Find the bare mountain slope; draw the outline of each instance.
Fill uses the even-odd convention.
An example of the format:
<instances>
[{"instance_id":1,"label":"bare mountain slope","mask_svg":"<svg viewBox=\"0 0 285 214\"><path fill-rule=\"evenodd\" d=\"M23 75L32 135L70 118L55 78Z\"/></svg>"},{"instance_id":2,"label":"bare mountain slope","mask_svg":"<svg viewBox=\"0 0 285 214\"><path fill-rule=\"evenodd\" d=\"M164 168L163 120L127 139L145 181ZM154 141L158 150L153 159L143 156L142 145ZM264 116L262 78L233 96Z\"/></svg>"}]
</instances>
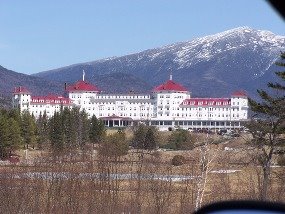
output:
<instances>
[{"instance_id":1,"label":"bare mountain slope","mask_svg":"<svg viewBox=\"0 0 285 214\"><path fill-rule=\"evenodd\" d=\"M14 87L23 86L27 87L32 93L37 95L41 95L49 93L62 93L63 86L61 83L57 83L47 80L43 78L27 75L15 72L7 69L1 66L0 67L0 94L4 97L11 97Z\"/></svg>"}]
</instances>

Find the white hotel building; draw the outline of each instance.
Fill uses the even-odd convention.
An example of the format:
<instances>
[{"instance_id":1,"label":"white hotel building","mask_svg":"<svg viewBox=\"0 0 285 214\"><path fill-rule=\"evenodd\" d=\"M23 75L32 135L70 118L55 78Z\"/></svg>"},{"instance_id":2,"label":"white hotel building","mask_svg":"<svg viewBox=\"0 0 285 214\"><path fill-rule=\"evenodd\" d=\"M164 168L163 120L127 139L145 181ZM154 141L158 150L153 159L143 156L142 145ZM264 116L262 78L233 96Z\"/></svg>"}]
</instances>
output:
<instances>
[{"instance_id":1,"label":"white hotel building","mask_svg":"<svg viewBox=\"0 0 285 214\"><path fill-rule=\"evenodd\" d=\"M30 92L24 87L15 88L13 95L13 107L18 108L22 111L27 110L37 118L45 112L49 118L57 111L64 107L72 108L76 106L87 112L89 116L95 115L99 119L103 120L107 127L122 127L131 125L141 122L151 125L156 126L161 130L167 130L179 127L185 129L212 129L216 130L220 129L241 128L248 117L248 100L246 94L241 91L233 93L230 98L192 98L190 93L186 88L179 84L174 82L171 77L163 84L154 88L151 94L136 94L132 93L122 94L107 94L101 93L97 87L83 80L79 81L72 85L66 87L67 97L50 95L46 96L32 96Z\"/></svg>"}]
</instances>

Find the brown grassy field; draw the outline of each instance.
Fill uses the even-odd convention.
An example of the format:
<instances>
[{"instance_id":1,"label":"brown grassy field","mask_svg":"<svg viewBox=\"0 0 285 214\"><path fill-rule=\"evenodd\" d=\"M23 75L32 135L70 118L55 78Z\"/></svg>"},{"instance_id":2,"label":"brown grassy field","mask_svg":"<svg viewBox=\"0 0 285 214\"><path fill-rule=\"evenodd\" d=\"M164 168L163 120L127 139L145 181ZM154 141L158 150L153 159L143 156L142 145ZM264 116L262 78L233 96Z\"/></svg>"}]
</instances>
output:
<instances>
[{"instance_id":1,"label":"brown grassy field","mask_svg":"<svg viewBox=\"0 0 285 214\"><path fill-rule=\"evenodd\" d=\"M261 174L262 170L252 158L255 151L247 147L244 140L245 135L238 139L223 139L219 136L206 136L198 133L199 143L209 139L220 144L207 145L203 151L200 146L190 151L171 151L159 150L150 152L141 150L130 150L127 155L115 158L111 157L99 156L96 151L89 151L85 153L77 152L66 154L60 157L52 157L47 151L29 150L28 153L21 151L17 152L23 161L14 165L0 165L0 201L0 207L1 213L191 213L197 206L197 198L201 199L201 205L216 201L236 199L259 199L262 179ZM272 171L269 190L269 200L285 202L285 172L284 167L274 167ZM181 155L185 157L185 164L178 166L172 166L171 161L175 155ZM201 157L206 157L207 167L207 176L203 176Z\"/></svg>"}]
</instances>

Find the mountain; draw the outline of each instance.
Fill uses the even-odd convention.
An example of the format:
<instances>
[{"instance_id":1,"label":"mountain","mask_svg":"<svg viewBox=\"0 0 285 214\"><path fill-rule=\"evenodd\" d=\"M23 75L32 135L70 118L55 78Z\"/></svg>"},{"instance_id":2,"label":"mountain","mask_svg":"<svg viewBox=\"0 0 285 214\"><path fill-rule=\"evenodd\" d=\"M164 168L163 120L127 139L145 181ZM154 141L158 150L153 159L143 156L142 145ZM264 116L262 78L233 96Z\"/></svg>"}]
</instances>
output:
<instances>
[{"instance_id":1,"label":"mountain","mask_svg":"<svg viewBox=\"0 0 285 214\"><path fill-rule=\"evenodd\" d=\"M203 97L210 96L228 96L233 91L242 89L247 91L249 95L255 97L257 88L265 88L268 81L275 81L275 76L273 71L277 69L274 63L278 58L281 50L285 51L285 37L276 35L269 31L257 30L247 27L240 27L217 34L191 40L192 41L182 42L144 51L120 57L115 57L84 63L77 64L52 70L41 72L33 75L53 81L58 81L70 83L74 82L82 78L82 71L84 70L88 81L95 84L104 91L109 92L125 92L132 90L141 92L150 90L155 86L165 81L172 72L174 80L182 84L192 92L193 96L199 96Z\"/></svg>"},{"instance_id":2,"label":"mountain","mask_svg":"<svg viewBox=\"0 0 285 214\"><path fill-rule=\"evenodd\" d=\"M29 91L36 95L42 95L50 93L55 93L62 94L63 85L60 83L51 82L39 77L32 76L19 73L9 70L1 66L0 67L0 106L3 107L9 107L11 104L11 98L14 88L14 87L23 86L28 87Z\"/></svg>"}]
</instances>

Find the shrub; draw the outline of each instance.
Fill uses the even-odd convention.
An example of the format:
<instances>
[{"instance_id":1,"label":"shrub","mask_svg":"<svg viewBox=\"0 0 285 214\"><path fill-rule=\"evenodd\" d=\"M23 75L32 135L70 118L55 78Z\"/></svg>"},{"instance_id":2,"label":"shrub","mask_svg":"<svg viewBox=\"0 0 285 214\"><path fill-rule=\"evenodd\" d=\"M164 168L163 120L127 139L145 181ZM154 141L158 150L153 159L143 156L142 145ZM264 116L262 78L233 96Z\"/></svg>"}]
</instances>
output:
<instances>
[{"instance_id":1,"label":"shrub","mask_svg":"<svg viewBox=\"0 0 285 214\"><path fill-rule=\"evenodd\" d=\"M126 137L124 132L120 130L119 129L117 133L114 133L106 137L105 141L100 144L99 149L98 151L100 155L112 157L117 157L125 155L128 153L129 145L130 144L126 141Z\"/></svg>"},{"instance_id":2,"label":"shrub","mask_svg":"<svg viewBox=\"0 0 285 214\"><path fill-rule=\"evenodd\" d=\"M177 166L183 165L185 162L185 157L181 155L175 155L172 159L172 165Z\"/></svg>"},{"instance_id":3,"label":"shrub","mask_svg":"<svg viewBox=\"0 0 285 214\"><path fill-rule=\"evenodd\" d=\"M143 124L140 124L134 132L134 134L131 145L135 148L140 149L145 149L152 150L156 148L157 148L159 135L158 137L158 131L153 127L147 126Z\"/></svg>"},{"instance_id":4,"label":"shrub","mask_svg":"<svg viewBox=\"0 0 285 214\"><path fill-rule=\"evenodd\" d=\"M178 130L173 131L169 137L168 139L168 143L165 146L165 148L169 149L180 150L190 150L194 148L194 142L193 138L190 134L189 131L181 129L176 129Z\"/></svg>"},{"instance_id":5,"label":"shrub","mask_svg":"<svg viewBox=\"0 0 285 214\"><path fill-rule=\"evenodd\" d=\"M285 155L283 154L284 155L279 155L277 159L277 161L278 165L283 166L285 166Z\"/></svg>"}]
</instances>

